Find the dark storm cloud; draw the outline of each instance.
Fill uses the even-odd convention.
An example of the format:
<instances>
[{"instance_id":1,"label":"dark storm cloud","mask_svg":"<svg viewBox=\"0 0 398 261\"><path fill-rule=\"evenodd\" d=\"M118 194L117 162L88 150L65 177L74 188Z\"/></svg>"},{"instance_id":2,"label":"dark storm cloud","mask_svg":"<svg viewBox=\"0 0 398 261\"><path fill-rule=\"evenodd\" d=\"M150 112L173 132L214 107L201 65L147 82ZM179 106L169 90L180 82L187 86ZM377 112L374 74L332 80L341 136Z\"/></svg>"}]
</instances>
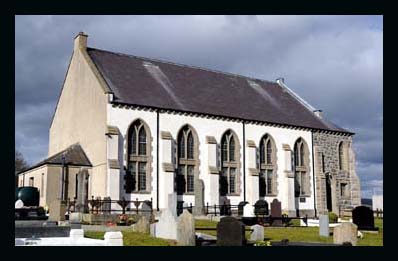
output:
<instances>
[{"instance_id":1,"label":"dark storm cloud","mask_svg":"<svg viewBox=\"0 0 398 261\"><path fill-rule=\"evenodd\" d=\"M363 195L370 195L372 188L382 186L383 164L383 136L382 83L383 64L382 53L383 37L382 17L378 16L16 16L15 56L16 84L15 88L16 100L16 145L31 164L47 156L48 130L73 48L73 38L80 30L89 33L89 46L119 52L160 59L271 80L284 76L287 85L315 107L323 110L326 118L339 125L356 133L354 143L357 159L357 170L362 182Z\"/></svg>"}]
</instances>

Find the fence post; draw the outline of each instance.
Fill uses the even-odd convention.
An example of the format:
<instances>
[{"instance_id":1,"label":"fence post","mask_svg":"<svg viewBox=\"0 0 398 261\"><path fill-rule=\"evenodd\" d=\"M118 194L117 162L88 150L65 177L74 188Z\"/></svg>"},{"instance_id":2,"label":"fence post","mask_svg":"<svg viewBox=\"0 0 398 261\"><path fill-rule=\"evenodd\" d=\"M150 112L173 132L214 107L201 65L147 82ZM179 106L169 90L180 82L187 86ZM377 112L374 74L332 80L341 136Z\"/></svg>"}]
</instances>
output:
<instances>
[{"instance_id":1,"label":"fence post","mask_svg":"<svg viewBox=\"0 0 398 261\"><path fill-rule=\"evenodd\" d=\"M215 216L217 216L216 205L215 203L214 205L214 210Z\"/></svg>"},{"instance_id":2,"label":"fence post","mask_svg":"<svg viewBox=\"0 0 398 261\"><path fill-rule=\"evenodd\" d=\"M209 213L209 204L207 201L206 206L206 215L210 214Z\"/></svg>"}]
</instances>

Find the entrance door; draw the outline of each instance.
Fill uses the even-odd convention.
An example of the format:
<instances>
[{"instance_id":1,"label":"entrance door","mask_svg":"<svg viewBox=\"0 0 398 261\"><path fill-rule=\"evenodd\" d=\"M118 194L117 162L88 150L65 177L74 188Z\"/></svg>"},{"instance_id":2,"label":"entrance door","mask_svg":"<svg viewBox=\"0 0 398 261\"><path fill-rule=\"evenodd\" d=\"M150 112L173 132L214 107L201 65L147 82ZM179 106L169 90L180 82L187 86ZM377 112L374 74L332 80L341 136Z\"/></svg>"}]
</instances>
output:
<instances>
[{"instance_id":1,"label":"entrance door","mask_svg":"<svg viewBox=\"0 0 398 261\"><path fill-rule=\"evenodd\" d=\"M328 211L332 211L332 195L331 190L332 192L331 187L331 179L329 175L326 178L326 193L327 207Z\"/></svg>"}]
</instances>

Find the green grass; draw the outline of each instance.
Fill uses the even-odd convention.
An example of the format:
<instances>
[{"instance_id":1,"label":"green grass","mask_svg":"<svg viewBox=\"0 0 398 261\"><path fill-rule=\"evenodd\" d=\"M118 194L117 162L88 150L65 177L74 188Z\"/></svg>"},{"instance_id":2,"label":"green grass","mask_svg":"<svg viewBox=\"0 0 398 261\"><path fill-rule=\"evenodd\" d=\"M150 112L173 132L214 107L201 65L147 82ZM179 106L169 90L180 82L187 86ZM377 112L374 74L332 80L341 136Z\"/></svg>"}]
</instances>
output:
<instances>
[{"instance_id":1,"label":"green grass","mask_svg":"<svg viewBox=\"0 0 398 261\"><path fill-rule=\"evenodd\" d=\"M312 242L333 243L333 236L325 237L319 237L319 227L265 227L265 241L279 241L283 239L287 239L292 242ZM150 235L131 231L122 231L123 235L123 240L124 246L177 246L176 242L172 240L163 239L151 237ZM379 227L379 233L375 234L363 232L363 239L358 239L358 246L383 246L383 219L377 218L375 220L375 226ZM206 220L195 220L195 228L216 228L218 222ZM85 237L97 239L103 239L104 233L106 232L86 231L84 232ZM199 232L215 236L218 233L214 230L202 231L203 230L197 232ZM251 232L246 232L246 237L249 238Z\"/></svg>"},{"instance_id":2,"label":"green grass","mask_svg":"<svg viewBox=\"0 0 398 261\"><path fill-rule=\"evenodd\" d=\"M312 242L333 243L333 236L325 237L319 237L319 228L317 227L265 227L265 241L279 241L283 239L287 239L292 242ZM358 246L383 246L383 219L375 218L375 226L379 228L379 233L375 234L363 232L363 238L358 240ZM213 221L205 220L195 220L195 227L217 227L217 222ZM211 235L216 236L216 231L199 231ZM246 237L249 238L250 232L246 232ZM330 232L334 231L332 228Z\"/></svg>"},{"instance_id":3,"label":"green grass","mask_svg":"<svg viewBox=\"0 0 398 261\"><path fill-rule=\"evenodd\" d=\"M126 246L175 246L176 242L172 240L151 237L151 236L147 234L130 231L122 231L123 237L123 245ZM85 231L84 234L85 237L90 238L99 239L103 239L105 232L89 231Z\"/></svg>"}]
</instances>

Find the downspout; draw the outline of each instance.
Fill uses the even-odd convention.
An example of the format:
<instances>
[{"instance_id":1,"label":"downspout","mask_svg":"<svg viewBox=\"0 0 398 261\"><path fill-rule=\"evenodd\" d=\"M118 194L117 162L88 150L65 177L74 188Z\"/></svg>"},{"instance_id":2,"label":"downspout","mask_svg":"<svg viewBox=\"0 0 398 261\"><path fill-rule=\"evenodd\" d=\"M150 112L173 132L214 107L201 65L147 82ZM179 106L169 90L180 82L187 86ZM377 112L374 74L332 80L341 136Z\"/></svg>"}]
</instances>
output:
<instances>
[{"instance_id":1,"label":"downspout","mask_svg":"<svg viewBox=\"0 0 398 261\"><path fill-rule=\"evenodd\" d=\"M157 185L156 194L156 199L157 211L159 211L159 110L157 110L157 158L157 170L156 177L157 182L156 187Z\"/></svg>"},{"instance_id":2,"label":"downspout","mask_svg":"<svg viewBox=\"0 0 398 261\"><path fill-rule=\"evenodd\" d=\"M245 124L246 123L242 122L243 126L243 185L244 203L246 200L246 169L245 152L246 143L245 140Z\"/></svg>"},{"instance_id":3,"label":"downspout","mask_svg":"<svg viewBox=\"0 0 398 261\"><path fill-rule=\"evenodd\" d=\"M314 212L316 218L317 216L316 202L316 198L315 181L315 176L314 159L314 144L313 131L311 131L312 145L312 162L313 178L313 183L314 199Z\"/></svg>"}]
</instances>

